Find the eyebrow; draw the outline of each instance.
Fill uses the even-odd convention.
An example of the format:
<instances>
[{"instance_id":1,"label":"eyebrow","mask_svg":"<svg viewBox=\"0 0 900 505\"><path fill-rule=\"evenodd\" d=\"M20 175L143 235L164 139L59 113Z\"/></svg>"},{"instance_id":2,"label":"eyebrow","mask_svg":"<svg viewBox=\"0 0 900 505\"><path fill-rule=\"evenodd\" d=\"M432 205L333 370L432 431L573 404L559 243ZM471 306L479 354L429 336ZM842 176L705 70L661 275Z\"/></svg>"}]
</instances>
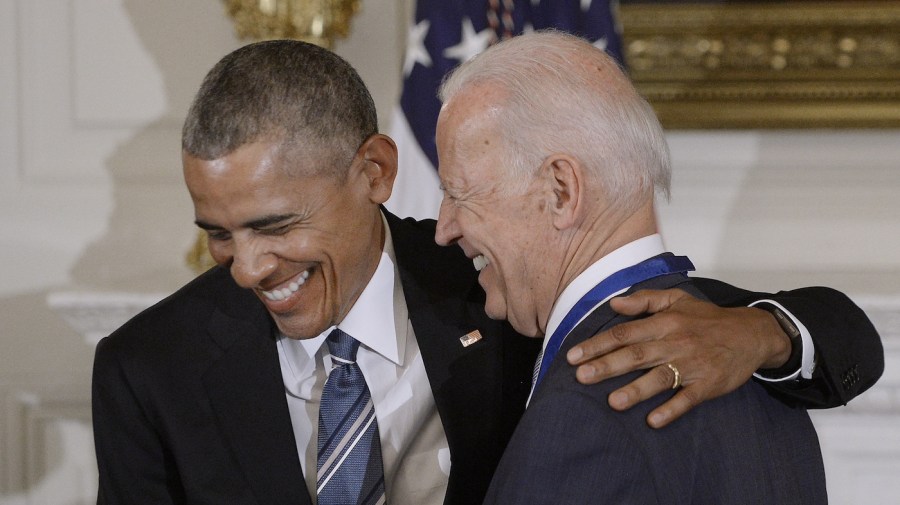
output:
<instances>
[{"instance_id":1,"label":"eyebrow","mask_svg":"<svg viewBox=\"0 0 900 505\"><path fill-rule=\"evenodd\" d=\"M296 218L298 214L276 214L274 215L268 215L246 222L241 225L241 228L259 229L264 228ZM200 228L209 231L224 229L221 226L213 225L200 220L195 220L195 224Z\"/></svg>"}]
</instances>

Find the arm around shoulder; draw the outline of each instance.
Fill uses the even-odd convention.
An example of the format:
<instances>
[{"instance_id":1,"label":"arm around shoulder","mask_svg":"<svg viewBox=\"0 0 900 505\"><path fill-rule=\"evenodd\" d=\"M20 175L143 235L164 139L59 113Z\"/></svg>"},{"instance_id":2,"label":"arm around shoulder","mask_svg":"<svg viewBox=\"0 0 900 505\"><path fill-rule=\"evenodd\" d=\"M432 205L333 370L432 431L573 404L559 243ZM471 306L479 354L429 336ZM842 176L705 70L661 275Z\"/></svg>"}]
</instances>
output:
<instances>
[{"instance_id":1,"label":"arm around shoulder","mask_svg":"<svg viewBox=\"0 0 900 505\"><path fill-rule=\"evenodd\" d=\"M884 357L881 339L871 322L861 308L841 292L825 287L809 287L769 294L743 290L722 282L710 279L694 278L694 284L715 303L724 306L745 306L756 301L767 299L775 301L786 309L808 329L815 347L816 365L811 379L764 383L773 393L792 403L796 403L808 408L829 408L843 405L873 385L882 375L884 368Z\"/></svg>"}]
</instances>

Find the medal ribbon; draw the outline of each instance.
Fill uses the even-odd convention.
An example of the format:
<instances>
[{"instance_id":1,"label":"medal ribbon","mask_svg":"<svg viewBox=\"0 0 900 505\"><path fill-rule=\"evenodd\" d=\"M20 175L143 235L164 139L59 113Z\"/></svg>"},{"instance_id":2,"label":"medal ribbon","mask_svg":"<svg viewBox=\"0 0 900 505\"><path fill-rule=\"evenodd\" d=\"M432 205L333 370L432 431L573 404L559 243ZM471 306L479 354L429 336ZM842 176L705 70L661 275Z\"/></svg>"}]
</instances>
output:
<instances>
[{"instance_id":1,"label":"medal ribbon","mask_svg":"<svg viewBox=\"0 0 900 505\"><path fill-rule=\"evenodd\" d=\"M533 392L544 376L567 335L582 318L602 301L617 292L644 281L657 277L674 273L684 273L695 270L694 266L686 256L675 256L670 253L665 253L616 272L603 280L582 297L565 316L560 324L551 336L543 353L539 371L532 388Z\"/></svg>"}]
</instances>

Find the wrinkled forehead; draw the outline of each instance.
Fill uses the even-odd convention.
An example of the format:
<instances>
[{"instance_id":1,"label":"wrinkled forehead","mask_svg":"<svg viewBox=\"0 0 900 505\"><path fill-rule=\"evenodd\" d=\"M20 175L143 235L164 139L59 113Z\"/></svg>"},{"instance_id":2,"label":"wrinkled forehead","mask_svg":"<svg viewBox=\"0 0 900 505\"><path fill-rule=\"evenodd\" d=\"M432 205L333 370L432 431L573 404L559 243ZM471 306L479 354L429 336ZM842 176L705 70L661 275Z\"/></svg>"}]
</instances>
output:
<instances>
[{"instance_id":1,"label":"wrinkled forehead","mask_svg":"<svg viewBox=\"0 0 900 505\"><path fill-rule=\"evenodd\" d=\"M195 219L200 224L231 230L247 227L275 216L309 216L322 213L336 207L342 208L341 185L331 176L289 176L264 152L260 153L248 148L249 152L238 150L228 156L215 160L202 160L185 155L184 175L194 208Z\"/></svg>"},{"instance_id":2,"label":"wrinkled forehead","mask_svg":"<svg viewBox=\"0 0 900 505\"><path fill-rule=\"evenodd\" d=\"M295 178L302 178L326 174L339 175L344 161L335 148L331 148L309 138L285 138L279 134L274 137L264 137L242 144L214 159L205 159L183 151L182 156L183 166L186 182L190 171L198 175L215 176L226 170L238 177L241 168L244 173L254 168L257 176L271 171L273 176L278 174Z\"/></svg>"},{"instance_id":3,"label":"wrinkled forehead","mask_svg":"<svg viewBox=\"0 0 900 505\"><path fill-rule=\"evenodd\" d=\"M473 162L472 158L489 155L502 146L503 134L498 119L503 112L504 105L492 97L478 93L478 89L471 89L456 95L442 107L437 127L437 143L439 160L451 156L459 161Z\"/></svg>"},{"instance_id":4,"label":"wrinkled forehead","mask_svg":"<svg viewBox=\"0 0 900 505\"><path fill-rule=\"evenodd\" d=\"M439 119L455 125L465 124L475 118L493 118L502 113L508 101L510 94L500 83L493 81L481 81L468 84L461 88L443 103L439 115Z\"/></svg>"}]
</instances>

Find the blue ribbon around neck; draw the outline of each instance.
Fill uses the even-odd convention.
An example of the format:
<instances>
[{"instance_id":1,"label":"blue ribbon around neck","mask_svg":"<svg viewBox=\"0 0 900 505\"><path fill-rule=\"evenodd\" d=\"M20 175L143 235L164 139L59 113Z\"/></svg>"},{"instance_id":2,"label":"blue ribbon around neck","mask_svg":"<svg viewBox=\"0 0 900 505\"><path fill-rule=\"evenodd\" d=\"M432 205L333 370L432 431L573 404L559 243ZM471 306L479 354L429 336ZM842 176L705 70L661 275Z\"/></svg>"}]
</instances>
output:
<instances>
[{"instance_id":1,"label":"blue ribbon around neck","mask_svg":"<svg viewBox=\"0 0 900 505\"><path fill-rule=\"evenodd\" d=\"M603 280L582 297L565 316L560 324L551 336L544 351L540 366L540 370L532 390L534 391L543 378L567 335L582 318L602 301L617 292L644 281L661 276L676 273L683 273L695 270L694 266L686 256L675 256L670 253L665 253L618 271Z\"/></svg>"}]
</instances>

